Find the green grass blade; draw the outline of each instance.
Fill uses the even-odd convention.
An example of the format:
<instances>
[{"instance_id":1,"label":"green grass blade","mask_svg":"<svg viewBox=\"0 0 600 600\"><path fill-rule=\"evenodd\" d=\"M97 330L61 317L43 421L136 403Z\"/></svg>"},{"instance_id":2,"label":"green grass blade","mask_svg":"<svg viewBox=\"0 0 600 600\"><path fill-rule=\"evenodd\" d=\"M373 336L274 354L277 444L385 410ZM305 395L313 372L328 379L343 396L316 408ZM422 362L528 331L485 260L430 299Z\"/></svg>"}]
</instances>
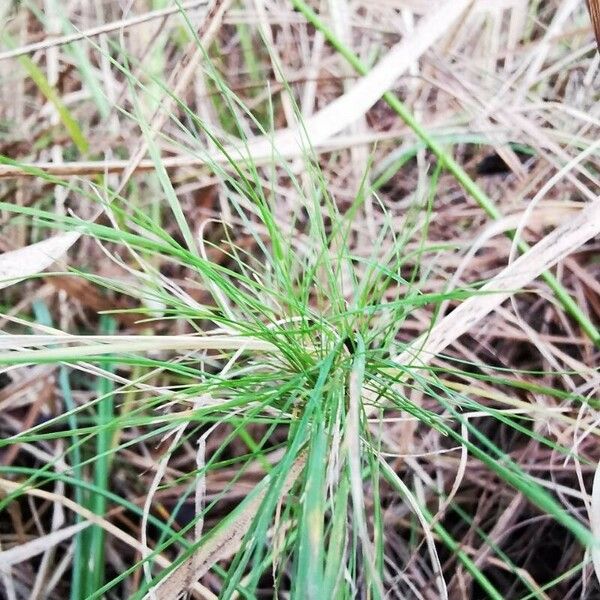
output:
<instances>
[{"instance_id":1,"label":"green grass blade","mask_svg":"<svg viewBox=\"0 0 600 600\"><path fill-rule=\"evenodd\" d=\"M114 431L114 401L112 393L113 387L113 382L104 377L99 379L97 389L98 395L102 398L97 407L97 418L98 424L101 428L96 438L96 459L94 463L94 484L98 489L105 490L109 489L110 455ZM90 596L104 585L105 571L105 530L98 526L92 526L89 530L89 534L85 550L88 568L84 589L85 597ZM107 505L105 494L93 493L89 499L89 508L94 514L104 517ZM112 334L115 330L115 323L111 317L102 317L100 323L102 334ZM104 367L111 371L111 364Z\"/></svg>"},{"instance_id":2,"label":"green grass blade","mask_svg":"<svg viewBox=\"0 0 600 600\"><path fill-rule=\"evenodd\" d=\"M43 95L55 108L61 120L73 142L81 154L86 154L89 150L89 143L77 121L63 102L57 91L50 83L40 68L28 56L24 55L18 58L20 63ZM4 38L9 46L14 46L12 39L5 33Z\"/></svg>"}]
</instances>

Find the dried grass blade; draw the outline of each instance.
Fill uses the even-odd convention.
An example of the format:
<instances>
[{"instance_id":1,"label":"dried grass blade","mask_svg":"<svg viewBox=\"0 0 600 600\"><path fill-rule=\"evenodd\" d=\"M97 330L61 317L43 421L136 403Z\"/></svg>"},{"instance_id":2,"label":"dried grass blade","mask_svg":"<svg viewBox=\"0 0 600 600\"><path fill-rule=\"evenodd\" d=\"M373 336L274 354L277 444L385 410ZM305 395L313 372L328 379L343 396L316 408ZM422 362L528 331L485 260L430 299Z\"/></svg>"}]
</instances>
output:
<instances>
[{"instance_id":1,"label":"dried grass blade","mask_svg":"<svg viewBox=\"0 0 600 600\"><path fill-rule=\"evenodd\" d=\"M556 229L482 287L479 294L471 297L441 321L427 334L420 338L394 360L401 364L410 364L417 356L420 363L427 363L436 355L494 310L515 291L521 289L600 232L600 198L599 198L564 225Z\"/></svg>"},{"instance_id":2,"label":"dried grass blade","mask_svg":"<svg viewBox=\"0 0 600 600\"><path fill-rule=\"evenodd\" d=\"M25 278L42 272L65 254L68 249L75 243L80 236L78 232L68 232L22 248L4 253L0 257L0 289L10 286Z\"/></svg>"},{"instance_id":3,"label":"dried grass blade","mask_svg":"<svg viewBox=\"0 0 600 600\"><path fill-rule=\"evenodd\" d=\"M586 0L591 19L594 32L599 50L600 50L600 0Z\"/></svg>"},{"instance_id":4,"label":"dried grass blade","mask_svg":"<svg viewBox=\"0 0 600 600\"><path fill-rule=\"evenodd\" d=\"M0 568L6 568L18 563L28 560L38 555L72 537L79 532L91 525L91 521L84 521L73 525L59 529L48 534L6 550L0 552Z\"/></svg>"},{"instance_id":5,"label":"dried grass blade","mask_svg":"<svg viewBox=\"0 0 600 600\"><path fill-rule=\"evenodd\" d=\"M242 509L237 518L211 536L198 550L190 556L174 570L152 591L144 597L151 598L155 592L157 600L170 600L178 597L189 588L192 582L196 581L206 573L217 562L233 555L239 548L241 542L251 525L256 513L268 491L268 487L266 487ZM304 467L306 458L303 454L293 465L286 479L281 493L285 496Z\"/></svg>"}]
</instances>

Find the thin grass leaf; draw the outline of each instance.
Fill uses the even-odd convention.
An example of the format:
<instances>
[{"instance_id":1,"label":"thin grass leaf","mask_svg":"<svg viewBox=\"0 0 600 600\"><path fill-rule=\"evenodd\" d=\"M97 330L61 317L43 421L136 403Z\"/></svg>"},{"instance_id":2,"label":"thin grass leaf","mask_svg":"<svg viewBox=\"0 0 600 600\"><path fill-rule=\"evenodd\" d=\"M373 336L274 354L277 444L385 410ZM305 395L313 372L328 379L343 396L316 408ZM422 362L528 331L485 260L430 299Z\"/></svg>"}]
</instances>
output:
<instances>
[{"instance_id":1,"label":"thin grass leaf","mask_svg":"<svg viewBox=\"0 0 600 600\"><path fill-rule=\"evenodd\" d=\"M65 128L81 155L87 154L90 148L89 143L78 122L62 101L57 91L48 81L41 69L27 56L20 56L19 61L41 92L55 108Z\"/></svg>"}]
</instances>

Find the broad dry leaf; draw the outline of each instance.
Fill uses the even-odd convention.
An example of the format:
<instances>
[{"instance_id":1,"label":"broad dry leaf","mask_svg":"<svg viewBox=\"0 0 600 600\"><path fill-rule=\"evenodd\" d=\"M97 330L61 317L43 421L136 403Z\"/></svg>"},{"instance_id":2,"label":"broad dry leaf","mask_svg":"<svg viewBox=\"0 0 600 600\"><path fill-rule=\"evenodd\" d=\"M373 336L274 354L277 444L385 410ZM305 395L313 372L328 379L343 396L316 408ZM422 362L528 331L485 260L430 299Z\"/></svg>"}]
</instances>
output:
<instances>
[{"instance_id":1,"label":"broad dry leaf","mask_svg":"<svg viewBox=\"0 0 600 600\"><path fill-rule=\"evenodd\" d=\"M400 364L408 364L417 359L419 363L427 363L437 354L483 319L487 315L495 309L515 291L521 289L596 235L600 234L600 197L564 225L556 229L506 268L480 289L481 293L471 297L433 327L431 331L418 339L411 346L394 360Z\"/></svg>"},{"instance_id":2,"label":"broad dry leaf","mask_svg":"<svg viewBox=\"0 0 600 600\"><path fill-rule=\"evenodd\" d=\"M7 287L25 278L42 272L65 254L68 249L77 241L81 234L76 232L70 232L57 235L46 240L15 250L0 255L0 289Z\"/></svg>"}]
</instances>

